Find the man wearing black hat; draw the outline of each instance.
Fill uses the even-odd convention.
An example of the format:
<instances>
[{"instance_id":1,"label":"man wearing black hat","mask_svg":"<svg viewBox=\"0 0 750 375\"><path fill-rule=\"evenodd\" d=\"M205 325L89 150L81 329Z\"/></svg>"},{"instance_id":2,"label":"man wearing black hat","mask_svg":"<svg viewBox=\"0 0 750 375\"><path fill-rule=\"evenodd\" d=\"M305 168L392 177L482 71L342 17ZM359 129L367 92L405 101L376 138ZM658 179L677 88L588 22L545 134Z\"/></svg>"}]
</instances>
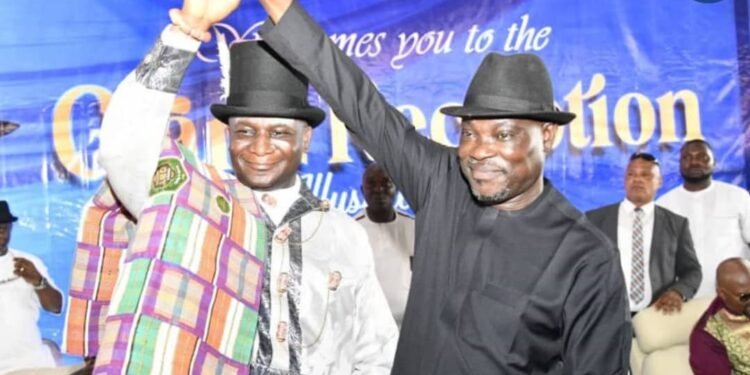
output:
<instances>
[{"instance_id":1,"label":"man wearing black hat","mask_svg":"<svg viewBox=\"0 0 750 375\"><path fill-rule=\"evenodd\" d=\"M328 39L321 29L298 4L287 0L260 0L271 19L260 32L264 39L290 65L304 74L369 153L383 166L416 212L417 237L412 284L393 370L393 374L625 374L632 336L626 294L616 248L543 177L544 156L551 151L557 126L569 122L575 114L555 111L550 78L542 61L534 55L503 56L492 53L484 59L469 87L463 106L442 109L443 113L462 118L459 149L445 147L420 136L404 116L386 102L362 71Z\"/></svg>"},{"instance_id":2,"label":"man wearing black hat","mask_svg":"<svg viewBox=\"0 0 750 375\"><path fill-rule=\"evenodd\" d=\"M200 217L179 228L172 217L166 216L177 237L217 223L218 230L227 230L226 239L238 237L241 243L264 243L266 249L261 285L240 285L238 296L259 291L257 327L250 363L253 374L349 373L389 374L398 334L386 300L376 278L373 259L365 231L354 220L313 195L296 173L312 135L312 128L324 120L324 111L307 103L307 81L275 56L262 41L242 42L231 45L228 99L225 104L211 105L212 115L229 126L229 154L236 177L211 178L213 183L196 184L197 174L214 176L210 168L182 162L195 158L181 146L160 148L174 95L186 68L200 45L196 38L205 38L211 25L224 17L211 17L212 11L225 15L237 6L230 1L186 0L183 9L169 12L175 25L164 31L156 47L130 77L121 83L111 100L102 126L100 161L115 194L140 223L128 253L138 253L137 245L151 241L140 233L151 230L142 225L167 193L184 191L192 214L196 208ZM204 340L206 346L218 345L212 349L220 352L241 336L246 325L256 327L252 319L229 320L240 315L218 302L205 312L209 319L226 314L228 320L209 324L208 330L223 326L225 338L216 341L210 333ZM118 316L111 314L97 361L97 371L122 370L143 362L129 353L127 368L115 363L117 343L106 343ZM237 204L261 217L268 229L261 232L239 229L243 223L234 213L222 219ZM211 257L210 237L201 233L185 235L184 253L201 249L193 258ZM153 350L153 356L173 369L183 365L177 355L164 348L164 356ZM222 359L231 364L240 361L234 353L248 349L247 345L226 352ZM115 290L110 310L120 311L125 300ZM190 367L195 373L225 371L229 368ZM199 355L184 362L193 366L204 358ZM223 184L230 194L214 196ZM170 165L164 161L167 156L179 159ZM170 253L167 249L152 252L160 263L159 252ZM235 282L222 282L224 274L213 279L218 284ZM179 203L169 211L179 212ZM238 373L245 373L247 369L239 366Z\"/></svg>"},{"instance_id":3,"label":"man wearing black hat","mask_svg":"<svg viewBox=\"0 0 750 375\"><path fill-rule=\"evenodd\" d=\"M12 215L7 201L0 201L0 331L4 335L0 340L0 373L4 374L16 370L36 368L55 367L55 362L49 350L42 342L41 334L37 326L39 307L53 313L59 313L62 307L62 295L48 274L43 262L35 256L9 247L13 222L18 219Z\"/></svg>"}]
</instances>

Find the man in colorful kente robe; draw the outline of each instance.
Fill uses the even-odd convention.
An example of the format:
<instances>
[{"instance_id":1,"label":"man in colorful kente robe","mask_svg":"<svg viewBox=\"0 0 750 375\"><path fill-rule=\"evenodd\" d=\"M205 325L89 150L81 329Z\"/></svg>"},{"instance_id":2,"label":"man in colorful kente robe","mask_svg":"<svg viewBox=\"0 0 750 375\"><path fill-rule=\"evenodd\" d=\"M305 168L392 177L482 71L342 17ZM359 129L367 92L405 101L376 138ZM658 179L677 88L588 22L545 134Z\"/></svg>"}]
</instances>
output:
<instances>
[{"instance_id":1,"label":"man in colorful kente robe","mask_svg":"<svg viewBox=\"0 0 750 375\"><path fill-rule=\"evenodd\" d=\"M176 91L186 68L210 25L208 13L223 6L226 13L235 5L189 0L184 8L170 14L185 30L169 27L137 70L122 82L111 99L102 128L100 162L108 173L108 181L118 199L138 222L115 287L97 353L95 373L247 373L252 366L252 374L341 373L389 373L398 333L376 278L371 253L364 230L348 217L312 195L296 174L314 127L324 119L323 111L307 104L307 82L270 54L261 42L236 43L231 49L232 74L227 105L213 105L212 113L229 126L231 159L237 178L223 175L209 166L199 164L187 149L169 140L160 148ZM224 302L217 299L218 294L227 294ZM196 13L209 7L205 14Z\"/></svg>"}]
</instances>

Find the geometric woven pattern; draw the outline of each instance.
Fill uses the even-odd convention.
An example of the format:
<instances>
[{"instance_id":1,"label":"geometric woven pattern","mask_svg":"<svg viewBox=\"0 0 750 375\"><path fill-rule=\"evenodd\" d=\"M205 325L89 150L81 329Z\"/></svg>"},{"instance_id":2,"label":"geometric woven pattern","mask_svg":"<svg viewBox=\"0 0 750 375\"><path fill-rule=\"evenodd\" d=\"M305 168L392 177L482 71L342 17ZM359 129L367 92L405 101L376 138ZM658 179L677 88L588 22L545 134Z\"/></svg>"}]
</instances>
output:
<instances>
[{"instance_id":1,"label":"geometric woven pattern","mask_svg":"<svg viewBox=\"0 0 750 375\"><path fill-rule=\"evenodd\" d=\"M153 260L152 266L153 271L149 275L142 305L143 313L166 320L187 330L198 337L205 330L207 314L201 314L201 311L208 311L211 295L213 291L209 283L179 267L173 266L169 263L158 260Z\"/></svg>"},{"instance_id":2,"label":"geometric woven pattern","mask_svg":"<svg viewBox=\"0 0 750 375\"><path fill-rule=\"evenodd\" d=\"M93 356L97 353L104 323L119 270L122 255L134 230L132 219L125 214L106 183L103 183L83 208L77 236L77 244L71 272L70 288L67 300L67 309L64 329L63 350L70 354L80 356Z\"/></svg>"},{"instance_id":3,"label":"geometric woven pattern","mask_svg":"<svg viewBox=\"0 0 750 375\"><path fill-rule=\"evenodd\" d=\"M257 314L262 287L266 247L265 228L263 221L244 208L230 192L219 174L208 166L196 163L193 154L170 141L161 156L175 173L161 175L139 218L130 247L123 262L112 298L94 373L211 373L247 373L257 326ZM175 183L167 179L178 175L181 179Z\"/></svg>"},{"instance_id":4,"label":"geometric woven pattern","mask_svg":"<svg viewBox=\"0 0 750 375\"><path fill-rule=\"evenodd\" d=\"M221 270L218 285L224 288L232 296L254 309L258 309L260 302L262 291L262 280L260 277L262 273L263 265L240 248L239 248L230 241L226 241L221 248L220 265Z\"/></svg>"}]
</instances>

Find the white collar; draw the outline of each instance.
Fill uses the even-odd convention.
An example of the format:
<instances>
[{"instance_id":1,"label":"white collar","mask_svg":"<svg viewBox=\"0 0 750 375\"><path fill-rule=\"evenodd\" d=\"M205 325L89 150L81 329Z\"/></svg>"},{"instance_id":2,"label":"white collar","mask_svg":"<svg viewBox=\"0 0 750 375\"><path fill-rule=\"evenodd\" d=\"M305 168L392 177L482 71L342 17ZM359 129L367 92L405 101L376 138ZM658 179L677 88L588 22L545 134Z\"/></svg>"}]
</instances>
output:
<instances>
[{"instance_id":1,"label":"white collar","mask_svg":"<svg viewBox=\"0 0 750 375\"><path fill-rule=\"evenodd\" d=\"M622 201L622 206L627 214L631 214L636 210L636 206L626 198ZM649 216L653 213L655 206L654 201L650 201L650 202L640 207L643 212L644 212L645 216Z\"/></svg>"},{"instance_id":2,"label":"white collar","mask_svg":"<svg viewBox=\"0 0 750 375\"><path fill-rule=\"evenodd\" d=\"M286 214L294 203L300 196L301 180L299 176L295 176L295 183L290 187L267 191L256 191L259 197L258 201L260 205L271 220L276 225L280 224Z\"/></svg>"},{"instance_id":3,"label":"white collar","mask_svg":"<svg viewBox=\"0 0 750 375\"><path fill-rule=\"evenodd\" d=\"M695 191L691 191L687 190L684 186L684 184L680 185L680 188L686 193L692 195L693 198L695 198L708 193L714 190L715 185L716 185L714 180L712 180L710 184L705 188L701 190Z\"/></svg>"}]
</instances>

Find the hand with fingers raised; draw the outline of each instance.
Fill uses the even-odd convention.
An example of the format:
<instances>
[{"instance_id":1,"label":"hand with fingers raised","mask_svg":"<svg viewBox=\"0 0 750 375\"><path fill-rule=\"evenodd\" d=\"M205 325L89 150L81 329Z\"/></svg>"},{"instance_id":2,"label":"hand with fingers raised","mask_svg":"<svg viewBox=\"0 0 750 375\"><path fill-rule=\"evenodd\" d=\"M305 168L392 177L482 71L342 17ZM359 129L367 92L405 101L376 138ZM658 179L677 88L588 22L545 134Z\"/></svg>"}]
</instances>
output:
<instances>
[{"instance_id":1,"label":"hand with fingers raised","mask_svg":"<svg viewBox=\"0 0 750 375\"><path fill-rule=\"evenodd\" d=\"M210 41L211 37L209 30L211 26L227 17L233 11L238 7L240 0L185 0L181 9L170 9L169 14L171 20L174 26L186 34L195 39L205 42Z\"/></svg>"}]
</instances>

